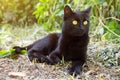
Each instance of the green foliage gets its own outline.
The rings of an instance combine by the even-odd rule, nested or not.
[[[120,35],[120,26],[119,28],[120,24],[118,22],[114,21],[109,21],[111,22],[107,22],[106,25],[108,25],[108,28],[112,31],[118,35]],[[117,38],[119,38],[110,32],[111,31],[106,30],[106,27],[105,30],[105,34],[104,34],[106,39],[108,40]]]
[[[27,51],[26,50],[22,50],[21,53],[22,55],[23,53],[23,55],[27,53]]]
[[[0,58],[6,57],[12,55],[14,54],[12,53],[16,50],[13,49],[9,49],[11,50],[1,50],[0,53]]]
[[[19,54],[17,53],[15,53],[15,49],[11,49],[9,50],[1,50],[0,53],[0,58],[8,57],[13,59],[17,59],[20,54],[25,54],[28,52],[25,50],[21,50],[23,51]]]
[[[7,0],[0,0],[0,23],[4,23],[5,22],[15,24],[32,24],[37,21],[35,20],[37,19],[38,23],[44,27],[44,29],[48,31],[58,29],[56,28],[61,28],[62,24],[63,10],[65,4],[69,4],[74,10],[84,9],[90,6],[92,6],[91,19],[91,23],[93,23],[95,24],[91,24],[91,25],[90,29],[94,31],[94,30],[98,28],[95,26],[98,26],[99,22],[98,18],[101,17],[105,18],[103,20],[104,22],[106,17],[114,17],[119,19],[120,15],[120,1],[118,0],[31,0],[33,1],[27,0],[11,0],[13,1]],[[107,34],[111,35],[111,33],[105,29],[105,34]],[[106,25],[107,26],[109,27],[109,20]],[[116,30],[112,30],[113,32],[118,29],[114,29]],[[106,35],[106,36],[111,37],[111,36]],[[118,35],[120,34],[117,31]],[[112,19],[110,22],[113,21]],[[119,24],[118,22],[117,24]],[[116,28],[115,26],[114,28]],[[108,39],[107,37],[106,39]],[[36,19],[35,18],[36,16]]]
[[[39,2],[36,6],[36,9],[33,14],[35,15],[37,19],[39,24],[42,24],[45,30],[50,31],[48,30],[53,30],[57,28],[59,28],[63,25],[62,24],[63,8],[65,4],[69,4],[74,10],[77,10],[82,9],[82,10],[90,6],[92,6],[91,19],[91,23],[95,23],[90,25],[92,26],[89,28],[92,30],[99,29],[95,26],[100,26],[99,17],[103,17],[103,19],[101,20],[105,21],[106,24],[105,24],[108,28],[109,29],[115,33],[119,35],[120,35],[118,29],[119,24],[118,22],[111,19],[110,21],[107,21],[106,22],[106,18],[111,17],[116,17],[114,18],[120,17],[120,11],[119,13],[120,8],[120,4],[119,0],[85,0],[87,1],[81,0],[82,1],[78,0],[63,0],[65,1],[61,0],[57,1],[46,0],[42,1],[44,0],[39,0]],[[110,39],[107,37],[115,36],[111,38],[114,38],[112,39],[117,38],[115,35],[105,28],[103,28],[101,27],[105,27],[103,26],[100,27],[103,29],[103,35],[105,35],[105,38],[108,39]],[[112,27],[110,26],[115,26],[114,29],[114,30],[108,27]],[[114,23],[114,24],[111,23],[115,22]]]
[[[42,25],[43,25],[44,29],[48,31],[51,30],[53,30],[53,27],[55,29],[56,28],[60,28],[61,27],[61,23],[62,19],[61,15],[63,15],[63,13],[64,1],[62,0],[39,0],[39,1],[36,6],[36,9],[33,14],[35,15],[38,20],[38,23]]]
[[[120,51],[120,46],[111,45],[113,46],[109,45],[110,46],[107,45],[106,47],[102,48],[99,49],[97,53],[97,57],[96,55],[97,60],[103,64],[103,65],[108,67],[109,66],[116,66],[118,65],[117,61],[118,63],[117,59],[119,57],[120,57],[119,55],[118,57],[118,55]],[[109,42],[109,44],[110,44],[110,43]]]
[[[101,30],[103,26],[104,27],[103,30],[104,28],[103,32],[104,32],[103,36],[104,34],[105,39],[109,40],[117,38],[120,38],[120,30],[119,32],[120,28],[119,25],[120,27],[120,18],[119,20],[120,14],[119,10],[120,8],[120,1],[118,0],[101,0],[101,3],[97,4],[96,8],[94,8],[93,13],[95,14],[92,14],[96,17],[99,17],[98,22],[95,23],[98,23],[99,22],[98,26],[101,26]],[[99,12],[94,12],[97,11]],[[101,18],[101,22],[100,20]],[[96,16],[97,15],[99,16]]]

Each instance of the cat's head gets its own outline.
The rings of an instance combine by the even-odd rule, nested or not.
[[[64,8],[64,19],[63,26],[62,30],[63,34],[67,34],[73,36],[81,36],[85,34],[88,34],[90,21],[89,19],[89,15],[90,13],[91,7],[88,8],[82,11],[73,12],[69,6],[67,4]]]

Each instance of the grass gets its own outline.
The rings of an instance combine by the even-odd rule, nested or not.
[[[12,26],[8,24],[4,24],[6,25],[2,25],[0,28],[1,28],[0,31],[1,35],[0,33],[1,40],[0,41],[1,48],[6,49],[12,48],[11,47],[16,45],[20,46],[24,46],[29,44],[36,40],[37,39],[41,37],[43,37],[43,35],[47,34],[41,27],[35,24],[36,25],[30,26],[24,26],[26,27],[19,26],[21,27],[16,26]]]
[[[111,65],[109,65],[110,61],[108,60],[115,60],[116,56],[113,56],[120,52],[119,49],[119,44],[116,43],[116,44],[109,41],[102,39],[104,38],[98,39],[95,34],[91,32],[90,37],[91,35],[91,39],[88,48],[88,57],[87,62],[84,66],[82,74],[76,78],[74,79],[90,80],[96,80],[94,79],[101,80],[107,80],[105,79],[114,80],[119,80],[120,78],[120,69],[118,65],[117,64]],[[52,65],[48,65],[44,63],[34,63],[34,64],[29,61],[26,55],[22,55],[16,60],[15,60],[8,58],[4,58],[0,59],[0,79],[4,80],[5,79],[9,79],[9,80],[13,79],[7,74],[10,72],[25,72],[27,75],[24,77],[20,78],[18,77],[14,79],[21,80],[31,80],[48,79],[66,79],[70,80],[75,78],[72,78],[74,77],[67,74],[67,67],[69,67],[71,63],[65,62],[64,63],[64,59],[63,59],[61,64]],[[43,28],[40,26],[36,24],[35,24],[31,26],[24,26],[26,27],[20,26],[14,26],[7,24],[3,24],[5,25],[1,25],[0,30],[0,49],[9,49],[14,46],[16,45],[20,46],[24,46],[30,44],[34,41],[38,39],[43,37],[49,33],[47,32],[45,32]],[[117,49],[118,47],[118,50],[114,51],[113,50]],[[113,54],[112,57],[109,55]],[[106,59],[106,56],[108,58],[110,59]],[[52,32],[56,32],[58,31],[54,31]],[[114,63],[114,61],[111,62]]]

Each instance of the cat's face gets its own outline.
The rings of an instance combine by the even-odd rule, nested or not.
[[[64,9],[64,19],[63,30],[62,28],[63,33],[68,34],[74,36],[81,36],[85,34],[86,32],[87,34],[89,30],[89,26],[90,22],[89,19],[89,15],[91,8],[90,6],[88,9],[87,9],[83,11],[73,12],[69,6],[67,4]]]

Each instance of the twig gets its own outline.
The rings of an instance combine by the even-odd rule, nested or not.
[[[109,17],[104,19],[113,19],[117,21],[120,21],[120,19],[119,19],[115,17]]]
[[[120,36],[108,28],[108,26],[104,25],[104,24],[100,18],[99,19],[100,24],[104,27],[110,32],[116,36],[120,38]]]

